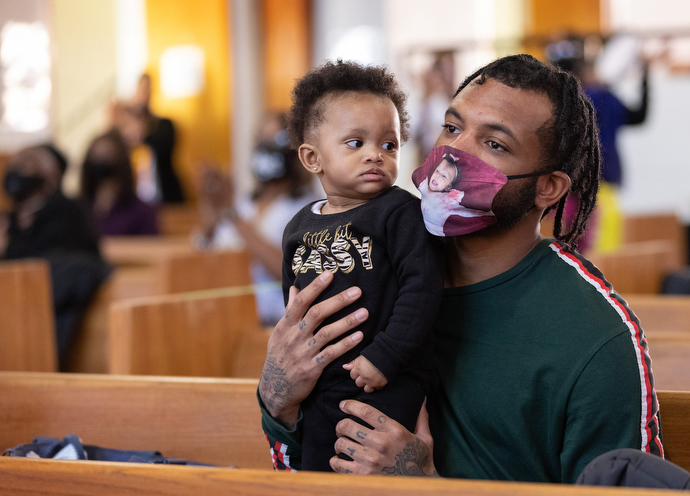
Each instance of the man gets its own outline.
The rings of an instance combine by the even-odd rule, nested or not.
[[[363,402],[343,401],[339,407],[354,418],[339,422],[334,452],[348,457],[331,457],[331,466],[336,472],[433,475],[456,477],[573,483],[586,464],[600,454],[618,448],[634,448],[662,455],[657,402],[645,339],[637,319],[594,266],[564,244],[575,241],[584,230],[596,198],[600,162],[597,132],[592,109],[575,78],[525,55],[501,58],[469,76],[452,99],[437,146],[451,146],[496,168],[509,179],[491,203],[497,223],[473,233],[446,239],[446,290],[435,325],[436,359],[442,387],[427,400],[429,414],[423,407],[414,435]],[[362,290],[356,287],[309,309],[309,305],[334,276],[326,272],[303,292],[292,291],[286,315],[273,332],[258,392],[264,411],[263,423],[277,467],[299,468],[300,403],[309,393],[324,366],[362,339],[359,331],[326,346],[368,317],[363,308],[311,335],[322,319],[356,301]],[[570,190],[581,198],[574,223],[564,231],[561,221],[565,199]],[[544,240],[538,229],[543,214],[556,207],[555,240]]]

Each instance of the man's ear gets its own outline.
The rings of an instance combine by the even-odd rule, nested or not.
[[[569,190],[571,185],[571,179],[567,174],[561,171],[556,171],[540,177],[537,183],[537,189],[535,201],[535,206],[541,209],[545,209],[552,205],[556,204]]]
[[[317,148],[315,146],[305,143],[300,146],[298,150],[299,158],[302,164],[310,173],[317,174],[321,171],[321,167],[319,163],[319,156]]]

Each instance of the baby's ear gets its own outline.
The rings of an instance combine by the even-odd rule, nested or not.
[[[302,164],[310,173],[317,174],[321,172],[321,167],[319,161],[319,156],[317,148],[315,146],[305,143],[300,146],[298,150],[299,157]]]

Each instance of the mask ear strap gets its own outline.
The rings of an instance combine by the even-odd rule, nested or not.
[[[535,177],[547,174],[555,171],[551,170],[540,170],[534,172],[523,174],[514,175],[510,175],[506,176],[508,180],[526,178]]]

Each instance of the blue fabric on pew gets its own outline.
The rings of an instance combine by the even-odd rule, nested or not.
[[[2,456],[29,457],[69,459],[123,462],[146,463],[203,466],[213,466],[211,465],[188,461],[184,459],[164,457],[159,451],[146,451],[120,450],[89,445],[83,445],[75,434],[71,434],[62,439],[41,436],[34,438],[31,444],[22,444],[5,450]]]

